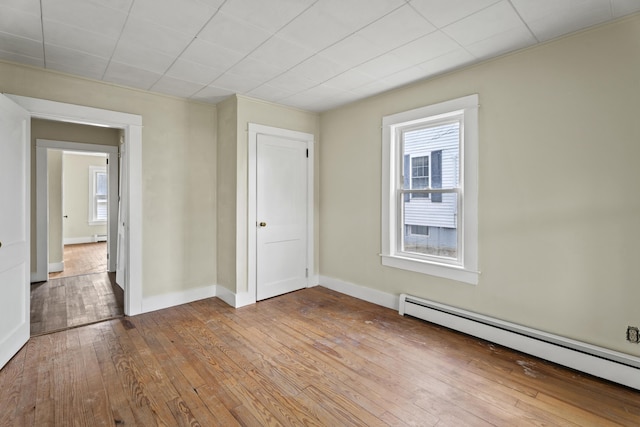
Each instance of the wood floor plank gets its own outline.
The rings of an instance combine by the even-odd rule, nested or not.
[[[320,426],[454,426],[513,425],[584,426],[640,426],[640,392],[610,383],[462,334],[415,319],[400,316],[394,312],[318,286],[270,299],[237,310],[214,298],[144,314],[34,337],[0,372],[0,426],[128,426],[221,426],[313,425]],[[101,311],[92,301],[75,297],[67,309],[90,316]],[[64,297],[67,289],[59,282],[45,289],[49,301],[41,302],[43,314],[49,302]],[[113,283],[104,278],[93,282],[98,297],[108,293]],[[43,327],[53,323],[42,316]]]

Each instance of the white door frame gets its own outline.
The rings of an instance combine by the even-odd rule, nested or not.
[[[128,212],[124,213],[126,241],[126,270],[124,292],[124,311],[126,315],[134,315],[142,313],[142,174],[142,117],[138,115],[70,104],[15,95],[5,95],[29,112],[32,118],[122,129],[128,155],[127,160],[123,166],[127,170],[128,182]]]
[[[48,170],[47,153],[48,149],[55,149],[67,151],[98,153],[106,153],[108,158],[109,194],[109,205],[107,235],[109,260],[108,271],[115,271],[116,262],[118,199],[118,155],[119,147],[103,145],[41,139],[36,139],[36,162],[35,166],[36,174],[36,261],[35,270],[31,274],[31,282],[46,281],[48,277],[49,224],[48,217]]]
[[[302,132],[249,123],[248,128],[248,216],[247,224],[248,240],[248,260],[248,301],[242,301],[247,304],[256,303],[257,281],[257,185],[256,179],[257,173],[257,143],[258,135],[263,134],[294,140],[306,145],[309,155],[307,174],[307,255],[309,274],[309,286],[315,285],[313,279],[315,270],[314,265],[314,135]]]

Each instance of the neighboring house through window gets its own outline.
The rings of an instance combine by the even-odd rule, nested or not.
[[[92,225],[104,224],[107,220],[108,205],[107,196],[107,192],[108,184],[106,168],[105,166],[89,166],[89,205],[89,224]]]
[[[389,116],[383,118],[383,164],[382,261],[385,265],[453,279],[470,283],[477,283],[477,156],[478,144],[477,111],[478,100],[477,95],[462,98]]]

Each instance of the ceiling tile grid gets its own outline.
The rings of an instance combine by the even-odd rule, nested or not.
[[[11,61],[132,87],[214,104],[235,93],[314,111],[322,111],[419,80],[427,78],[640,11],[640,0],[252,0],[0,0],[0,60]]]

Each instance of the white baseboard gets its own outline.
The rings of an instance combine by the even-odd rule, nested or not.
[[[48,268],[48,272],[51,273],[60,272],[64,271],[64,262],[61,262],[57,263],[49,263]]]
[[[65,238],[63,240],[63,244],[65,245],[78,244],[88,243],[92,243],[96,242],[96,240],[94,236],[85,236],[81,237],[77,237]]]
[[[235,293],[223,286],[218,285],[217,288],[217,292],[216,296],[232,307],[237,308],[256,303],[255,295],[251,296],[248,292]]]
[[[438,309],[416,308],[407,314],[492,342],[592,375],[636,389],[640,390],[640,358],[529,328],[519,327],[517,331],[506,326],[506,322],[486,316],[468,312],[470,319],[447,312],[445,305]],[[332,278],[320,276],[320,285],[365,301],[396,310],[401,310],[401,314],[405,314],[405,306],[400,307],[402,297]]]
[[[319,285],[338,292],[372,303],[395,310],[398,310],[399,304],[399,297],[388,293],[332,278],[324,276],[320,276]]]
[[[142,308],[141,313],[150,312],[199,300],[207,298],[215,297],[217,292],[217,285],[209,285],[201,287],[178,292],[174,292],[157,296],[145,297],[142,301]]]

